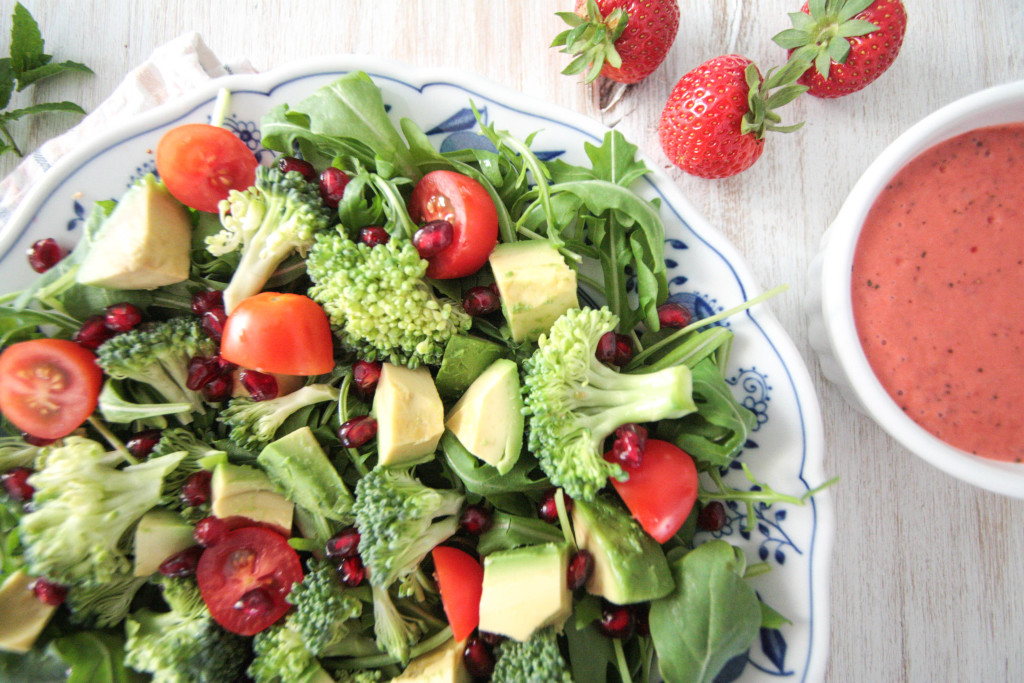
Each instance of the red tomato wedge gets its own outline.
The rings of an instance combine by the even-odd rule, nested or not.
[[[424,223],[434,220],[446,220],[453,226],[453,239],[450,245],[428,260],[427,276],[436,279],[450,279],[468,276],[480,270],[486,262],[497,241],[498,229],[498,217],[494,203],[485,188],[473,178],[451,171],[437,170],[426,174],[414,187],[408,207],[410,215],[415,222]]]
[[[185,124],[169,130],[158,143],[155,160],[158,174],[170,193],[185,205],[198,210],[217,213],[220,200],[226,199],[230,190],[244,190],[253,185],[258,162],[254,154],[243,141],[227,129],[207,124]]]
[[[82,424],[96,408],[104,376],[92,352],[71,341],[58,339],[38,339],[12,344],[0,356],[0,411],[19,429],[33,436],[45,439],[56,439],[68,435]]]
[[[244,527],[230,532],[218,543],[204,550],[196,570],[196,576],[201,595],[215,621],[230,632],[246,636],[251,636],[271,626],[292,607],[285,599],[294,584],[304,579],[300,557],[283,536],[271,530],[257,527]]]
[[[646,532],[660,543],[665,543],[675,534],[687,519],[696,500],[698,491],[698,474],[693,459],[684,451],[673,444],[665,441],[648,439],[641,463],[637,468],[625,468],[629,478],[625,481],[612,480],[612,484],[634,517]],[[605,454],[605,459],[611,460],[611,452]]]
[[[230,314],[224,326],[221,343],[221,357],[239,366],[267,373],[308,376],[323,374],[334,369],[333,338],[328,319],[322,308],[311,299],[303,295],[287,293],[262,292],[241,301]]]
[[[464,641],[479,625],[479,608],[483,583],[483,567],[477,560],[462,550],[445,546],[437,546],[432,552],[436,577],[441,595],[443,607],[456,641]]]

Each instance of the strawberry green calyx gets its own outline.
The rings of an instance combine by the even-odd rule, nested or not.
[[[780,46],[791,51],[790,61],[807,62],[808,67],[812,64],[820,75],[827,80],[832,63],[845,64],[851,49],[850,38],[865,36],[879,29],[878,25],[867,20],[854,18],[870,7],[876,0],[808,0],[807,12],[794,12],[789,14],[794,27],[784,30],[773,37],[773,41]]]
[[[561,12],[555,13],[571,27],[556,36],[551,45],[553,47],[562,46],[561,52],[575,55],[574,59],[563,69],[562,74],[573,75],[586,72],[584,82],[589,83],[596,79],[606,63],[615,68],[621,67],[622,60],[614,44],[622,35],[628,23],[628,14],[620,7],[613,9],[606,17],[602,15],[596,0],[587,0],[586,16],[581,16],[574,12]]]
[[[774,110],[791,102],[807,90],[807,86],[797,84],[797,80],[811,66],[807,60],[791,59],[780,68],[772,68],[763,80],[755,64],[751,63],[746,66],[744,75],[748,88],[748,110],[741,121],[740,128],[741,134],[751,134],[760,141],[768,131],[787,133],[802,128],[803,122],[786,126],[781,125],[781,118]]]

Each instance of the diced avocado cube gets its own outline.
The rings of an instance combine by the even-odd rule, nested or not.
[[[129,290],[136,289],[151,289],[183,281],[189,278],[192,223],[186,210],[151,173],[146,176],[128,190],[99,228],[88,253],[78,269],[76,277],[79,283],[100,287]]]
[[[7,577],[0,589],[0,650],[17,653],[25,653],[29,651],[57,608],[46,604],[39,600],[31,589],[32,579],[24,569],[20,569]]]
[[[442,645],[412,660],[400,676],[391,679],[392,683],[469,683],[471,678],[464,663],[463,653],[466,641],[457,641],[451,638]]]
[[[261,470],[257,468],[220,462],[214,469],[211,481],[211,513],[219,518],[241,517],[276,528],[286,536],[290,535],[294,510],[294,504],[275,490],[268,476]]]
[[[480,604],[479,630],[507,636],[519,641],[525,641],[538,629],[551,625],[561,625],[571,612],[571,595],[567,586],[568,548],[564,543],[549,543],[495,552],[485,557],[483,587]]]
[[[446,425],[469,452],[481,460],[495,466],[500,474],[506,474],[517,462],[522,448],[524,428],[523,404],[517,364],[513,360],[499,359],[491,364],[473,383],[452,409],[446,421]]]
[[[439,394],[446,399],[453,399],[462,395],[479,375],[496,360],[504,356],[506,350],[499,344],[468,335],[453,335],[447,344],[435,380]]]
[[[500,294],[502,310],[509,324],[513,340],[518,342],[535,340],[548,331],[553,323],[568,310],[578,307],[576,271],[568,266],[552,242],[545,240],[524,240],[497,245],[488,259]]]
[[[444,407],[430,373],[424,366],[414,370],[384,362],[373,400],[373,412],[378,424],[377,442],[378,462],[383,465],[401,465],[421,462],[432,457],[444,430]]]
[[[335,468],[330,461],[309,426],[304,426],[266,445],[258,456],[257,461],[278,491],[295,504],[328,518],[340,521],[350,517],[353,499],[351,494]]]
[[[137,525],[134,537],[134,576],[149,576],[157,571],[161,563],[169,557],[196,544],[193,535],[194,527],[176,513],[168,510],[152,510],[142,516]]]
[[[577,545],[591,553],[594,559],[594,570],[586,585],[586,590],[618,605],[654,600],[665,596],[673,590],[674,583],[667,559],[659,544],[645,532],[635,520],[625,511],[606,499],[596,498],[589,502],[575,499],[572,511],[573,528]]]

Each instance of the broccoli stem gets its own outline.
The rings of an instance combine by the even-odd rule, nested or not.
[[[350,669],[365,669],[378,668],[401,663],[397,657],[381,653],[383,654],[348,659],[340,663],[343,668]],[[435,649],[453,637],[450,626],[447,626],[435,634],[411,647],[409,651],[410,659]]]

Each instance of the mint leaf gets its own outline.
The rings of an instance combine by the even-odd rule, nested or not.
[[[10,101],[11,96],[13,92],[16,79],[10,58],[0,58],[0,109],[6,108]]]
[[[12,17],[10,57],[15,74],[20,77],[22,73],[49,63],[50,56],[43,53],[44,42],[37,23],[28,10],[20,3],[16,3]]]
[[[69,71],[93,73],[91,69],[85,65],[74,61],[67,61],[58,63],[49,63],[18,74],[17,80],[18,84],[17,89],[20,92],[31,85],[41,80]]]

